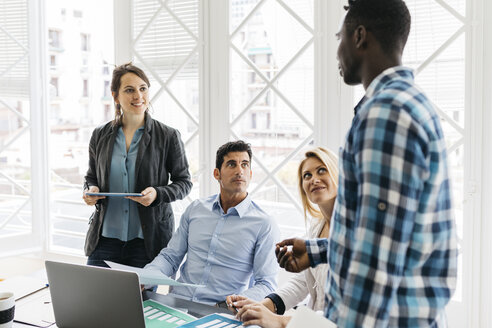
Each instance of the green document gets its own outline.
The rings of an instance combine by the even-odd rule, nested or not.
[[[145,320],[145,324],[146,328],[172,328],[177,327],[186,323],[196,320],[196,318],[183,312],[159,303],[153,300],[147,300],[143,302],[143,308]]]

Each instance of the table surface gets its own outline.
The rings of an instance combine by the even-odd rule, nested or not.
[[[186,309],[188,314],[199,318],[213,313],[223,313],[232,314],[229,310],[201,303],[194,302],[176,297],[169,294],[165,295],[149,291],[144,291],[142,295],[143,300],[151,299],[161,303],[168,306],[181,310]],[[13,327],[17,328],[26,327],[32,327],[34,326],[16,322],[14,320]],[[37,292],[25,299],[16,302],[16,307],[21,307],[24,301],[30,297],[36,297]],[[49,327],[52,328],[57,328],[56,324],[54,324]]]

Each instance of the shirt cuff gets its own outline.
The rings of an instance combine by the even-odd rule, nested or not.
[[[327,263],[327,261],[328,239],[324,238],[319,238],[315,239],[306,240],[306,248],[309,258],[311,267],[314,267],[322,263]]]
[[[277,314],[282,315],[285,313],[285,305],[283,301],[278,294],[274,293],[272,293],[268,295],[264,298],[269,298],[274,304],[276,311]]]

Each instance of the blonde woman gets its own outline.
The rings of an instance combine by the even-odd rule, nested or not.
[[[291,317],[281,315],[287,310],[295,306],[309,295],[310,296],[308,307],[316,311],[324,309],[324,289],[328,267],[326,263],[313,268],[309,268],[293,277],[288,283],[274,293],[270,294],[262,301],[258,303],[239,295],[232,295],[227,297],[227,302],[238,310],[237,316],[246,325],[258,325],[262,327],[286,327]],[[320,146],[307,152],[298,169],[298,187],[303,206],[305,219],[311,223],[308,232],[308,238],[327,238],[329,234],[330,221],[336,199],[338,184],[338,157],[332,152]]]

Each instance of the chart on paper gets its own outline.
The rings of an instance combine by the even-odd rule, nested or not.
[[[145,323],[146,328],[172,328],[177,327],[192,321],[196,320],[196,318],[192,316],[172,308],[164,305],[152,300],[147,300],[143,302],[144,311]]]
[[[228,318],[222,315],[216,314],[212,314],[196,320],[182,325],[180,328],[237,328],[244,327],[240,321]]]

